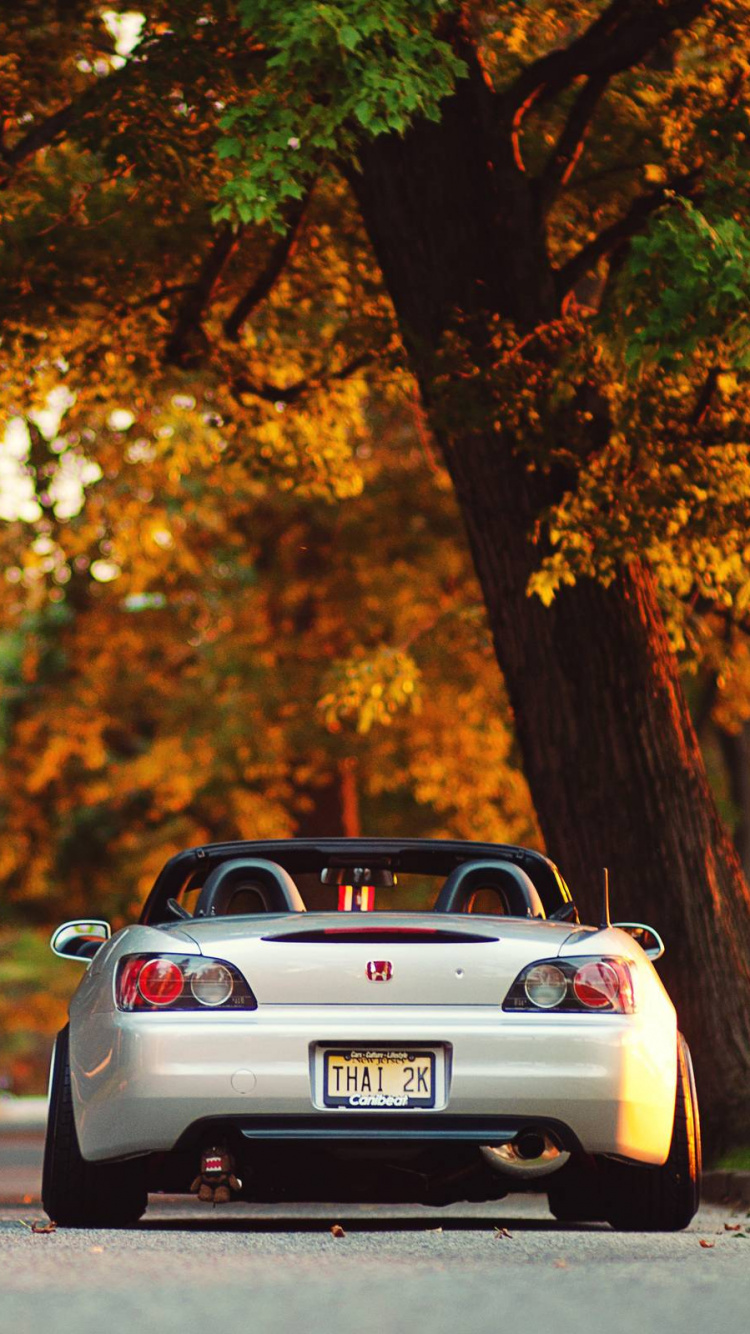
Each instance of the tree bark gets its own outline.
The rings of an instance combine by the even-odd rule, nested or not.
[[[472,344],[475,364],[490,373],[487,351],[497,316],[524,332],[559,315],[539,203],[512,150],[511,136],[499,132],[488,91],[476,64],[449,101],[439,124],[416,124],[404,137],[382,136],[363,146],[350,180],[397,313],[430,420],[455,486],[514,714],[526,772],[549,853],[560,865],[589,921],[596,912],[602,865],[610,866],[614,919],[646,921],[662,931],[668,944],[662,974],[678,1009],[679,1022],[694,1050],[704,1119],[711,1147],[746,1139],[750,1092],[750,897],[734,847],[718,819],[648,569],[634,564],[608,588],[584,580],[560,593],[549,610],[526,593],[529,577],[541,557],[531,538],[540,515],[560,491],[560,479],[540,469],[530,471],[522,452],[493,430],[482,409],[482,379],[438,381],[441,343],[457,331]]]
[[[736,812],[736,823],[734,833],[734,841],[745,876],[750,880],[750,723],[746,722],[737,733],[730,733],[717,725],[715,729],[726,767],[730,797]]]
[[[358,766],[356,756],[340,759],[335,769],[322,784],[316,787],[308,785],[298,794],[304,798],[304,809],[298,812],[295,832],[297,837],[358,837],[361,833],[357,776]]]

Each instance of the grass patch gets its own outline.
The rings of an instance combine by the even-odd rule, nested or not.
[[[49,1058],[55,1033],[65,1024],[68,999],[84,974],[79,964],[54,957],[49,947],[49,929],[0,929],[0,1087],[18,1095],[43,1095],[46,1091]]]
[[[733,1171],[750,1171],[750,1146],[742,1148],[737,1148],[728,1152],[720,1158],[716,1165],[718,1170]]]

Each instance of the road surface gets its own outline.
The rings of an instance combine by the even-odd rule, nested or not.
[[[33,1233],[28,1225],[42,1213],[32,1206],[0,1206],[0,1329],[16,1334],[127,1334],[154,1329],[160,1334],[246,1330],[266,1334],[420,1333],[441,1334],[578,1334],[601,1330],[611,1334],[746,1334],[750,1326],[750,1238],[724,1229],[741,1221],[719,1207],[706,1207],[690,1231],[675,1235],[617,1234],[604,1227],[559,1225],[549,1218],[542,1199],[516,1196],[489,1208],[437,1210],[308,1208],[293,1215],[264,1217],[250,1206],[229,1207],[227,1213],[156,1199],[139,1228],[123,1231],[59,1230],[51,1234]],[[342,1224],[345,1236],[332,1236],[331,1225]]]
[[[564,1226],[553,1222],[542,1197],[511,1196],[497,1204],[436,1209],[401,1207],[308,1206],[294,1211],[239,1204],[216,1210],[193,1202],[154,1197],[140,1226],[124,1231],[59,1230],[50,1234],[32,1232],[32,1223],[46,1221],[38,1204],[40,1143],[37,1135],[0,1138],[0,1230],[0,1331],[9,1334],[178,1334],[243,1330],[251,1334],[423,1334],[668,1334],[747,1334],[750,1329],[750,1217],[716,1205],[704,1208],[689,1231],[677,1235],[617,1234],[603,1226]],[[331,1235],[334,1224],[343,1225],[344,1237]]]

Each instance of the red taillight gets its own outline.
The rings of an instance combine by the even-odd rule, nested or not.
[[[138,978],[144,963],[143,958],[136,957],[126,958],[121,962],[118,972],[117,985],[117,1003],[120,1008],[127,1010],[133,1010],[137,1005],[139,999],[138,984]]]
[[[593,960],[581,966],[576,973],[573,982],[574,994],[581,1003],[589,1009],[602,1010],[612,1010],[628,1013],[633,1011],[633,994],[631,974],[627,966],[615,961]]]
[[[137,987],[140,994],[147,1003],[161,1007],[170,1005],[181,996],[184,982],[182,970],[174,961],[164,958],[154,958],[143,964],[137,977]]]
[[[114,994],[117,1009],[129,1012],[181,1011],[240,1010],[255,1010],[257,1002],[245,978],[234,965],[225,961],[198,956],[140,954],[121,957],[116,968]]]
[[[636,1010],[635,979],[638,966],[631,960],[615,957],[559,957],[541,960],[527,966],[516,978],[503,1003],[504,1011],[545,1011],[548,1015],[563,1013],[633,1014]]]

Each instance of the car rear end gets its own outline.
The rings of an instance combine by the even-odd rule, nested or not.
[[[175,927],[128,927],[98,954],[71,1007],[71,1055],[77,1130],[84,1158],[101,1161],[141,1154],[191,1157],[210,1139],[229,1136],[253,1175],[263,1179],[263,1163],[291,1163],[316,1151],[411,1161],[416,1150],[456,1163],[524,1142],[554,1156],[578,1150],[653,1164],[665,1162],[672,1131],[676,1073],[675,1013],[651,964],[631,938],[621,931],[574,931],[564,923],[461,915],[381,914],[364,922],[330,913],[187,921]],[[566,979],[562,999],[554,1000],[560,974]]]

